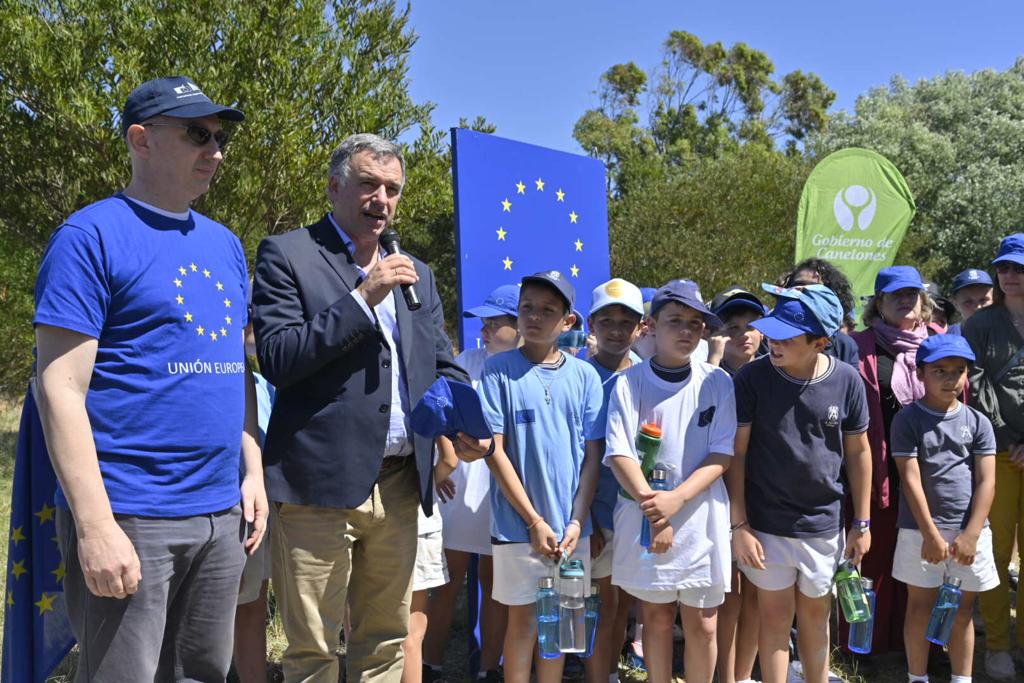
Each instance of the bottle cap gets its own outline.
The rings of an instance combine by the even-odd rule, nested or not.
[[[582,560],[578,559],[573,559],[567,561],[560,566],[560,576],[563,578],[578,578],[582,579],[584,575],[584,568]]]
[[[841,573],[852,574],[858,573],[856,567],[851,560],[845,560],[840,563],[837,569],[837,574]]]
[[[651,477],[653,481],[666,481],[666,471],[661,468],[655,468],[652,472]]]
[[[539,588],[544,589],[550,589],[554,587],[554,581],[553,577],[542,577],[539,581]]]
[[[960,578],[950,576],[946,576],[943,581],[944,583],[954,587],[960,587],[962,583]]]
[[[592,583],[591,585],[590,594],[591,596],[595,596],[599,595],[600,591],[600,586],[596,583]]]
[[[869,578],[862,577],[861,581],[862,585],[865,590],[869,590],[873,589],[873,580]]]
[[[652,423],[645,423],[640,428],[641,433],[650,437],[660,439],[662,438],[662,431],[659,425]]]

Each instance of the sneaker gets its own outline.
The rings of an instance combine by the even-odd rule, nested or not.
[[[1003,650],[992,650],[985,653],[985,672],[991,678],[1001,681],[1014,681],[1016,674],[1015,667],[1013,659],[1009,651]]]
[[[484,676],[478,676],[477,681],[479,683],[502,683],[503,679],[502,672],[497,669],[493,670],[490,670],[483,672]]]

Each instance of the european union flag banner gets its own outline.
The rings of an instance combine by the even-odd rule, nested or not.
[[[63,589],[64,564],[58,548],[53,501],[56,484],[56,478],[48,456],[37,407],[31,389],[24,400],[16,452],[10,522],[5,609],[3,652],[0,680],[4,683],[43,683],[75,643],[65,609]]]
[[[577,309],[586,317],[593,288],[610,278],[605,167],[600,161],[465,129],[452,129],[453,166],[460,311],[482,304],[487,294],[500,285],[518,283],[523,276],[546,270],[558,270],[569,277],[577,293]],[[481,346],[479,320],[459,318],[460,344],[463,349]]]

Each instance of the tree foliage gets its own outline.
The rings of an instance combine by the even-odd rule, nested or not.
[[[375,132],[392,139],[418,126],[422,137],[411,146],[418,165],[434,161],[441,147],[429,125],[430,105],[413,103],[407,91],[407,59],[415,38],[407,24],[408,8],[398,9],[394,0],[195,0],[186,4],[156,0],[11,0],[0,5],[0,122],[0,184],[6,189],[0,196],[0,298],[8,313],[0,323],[0,333],[16,351],[0,368],[0,391],[19,392],[27,379],[31,341],[31,288],[37,264],[49,234],[68,214],[125,186],[129,175],[127,154],[119,133],[118,113],[131,89],[149,78],[180,73],[194,78],[215,101],[233,104],[245,112],[248,120],[238,127],[226,160],[211,191],[195,203],[196,209],[228,225],[241,237],[251,259],[260,237],[299,226],[327,209],[324,193],[327,160],[336,143],[352,132]],[[412,186],[402,208],[418,220],[431,210],[433,198]]]
[[[599,106],[586,112],[576,123],[574,135],[586,152],[604,161],[609,168],[609,187],[617,197],[660,177],[664,178],[687,168],[695,158],[717,157],[736,151],[746,144],[759,144],[765,147],[785,146],[792,154],[807,136],[822,129],[827,119],[827,110],[836,97],[816,75],[796,70],[776,80],[774,64],[766,54],[741,42],[726,48],[721,42],[703,43],[698,37],[683,31],[672,31],[664,43],[662,63],[649,76],[633,62],[614,65],[603,74],[598,92]]]
[[[1004,72],[986,70],[968,74],[954,72],[910,84],[896,76],[887,87],[875,88],[858,99],[853,113],[841,113],[831,121],[827,130],[814,138],[809,150],[818,158],[843,147],[858,146],[875,150],[890,159],[903,173],[915,197],[918,210],[898,259],[920,265],[926,273],[939,282],[949,282],[954,274],[967,267],[985,267],[996,251],[1000,238],[1024,226],[1024,75],[1024,57]]]

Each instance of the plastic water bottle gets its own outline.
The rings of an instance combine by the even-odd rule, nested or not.
[[[856,567],[850,560],[841,562],[836,572],[835,579],[839,601],[847,623],[853,624],[866,621],[871,618],[871,609],[862,583],[862,579]]]
[[[950,638],[955,616],[959,608],[962,594],[960,589],[961,579],[946,576],[944,579],[930,617],[926,633],[927,640],[941,646],[946,646]]]
[[[598,584],[592,582],[590,595],[585,599],[585,619],[586,641],[586,651],[579,656],[586,658],[592,656],[599,618],[601,603]]]
[[[873,588],[873,580],[866,578],[861,578],[862,584],[868,601],[870,613],[870,617],[865,621],[850,624],[848,647],[850,651],[861,654],[869,654],[872,647],[874,618],[876,603],[876,594]]]
[[[645,479],[650,480],[657,461],[657,457],[660,450],[662,432],[661,427],[654,423],[644,423],[640,428],[635,441],[638,455],[640,459],[642,472]],[[625,489],[620,487],[618,494],[630,500],[634,500]]]
[[[559,608],[558,618],[559,640],[560,652],[583,653],[586,649],[585,603],[584,596],[584,569],[582,559],[566,560],[560,567]]]
[[[539,652],[542,658],[555,658],[561,656],[559,648],[559,596],[554,587],[554,579],[550,577],[540,578],[536,599],[536,604]]]
[[[656,468],[651,472],[650,488],[655,491],[663,491],[667,490],[666,471],[660,468]],[[650,523],[646,516],[643,516],[641,524],[640,545],[647,550],[650,547],[652,539],[652,531]]]

